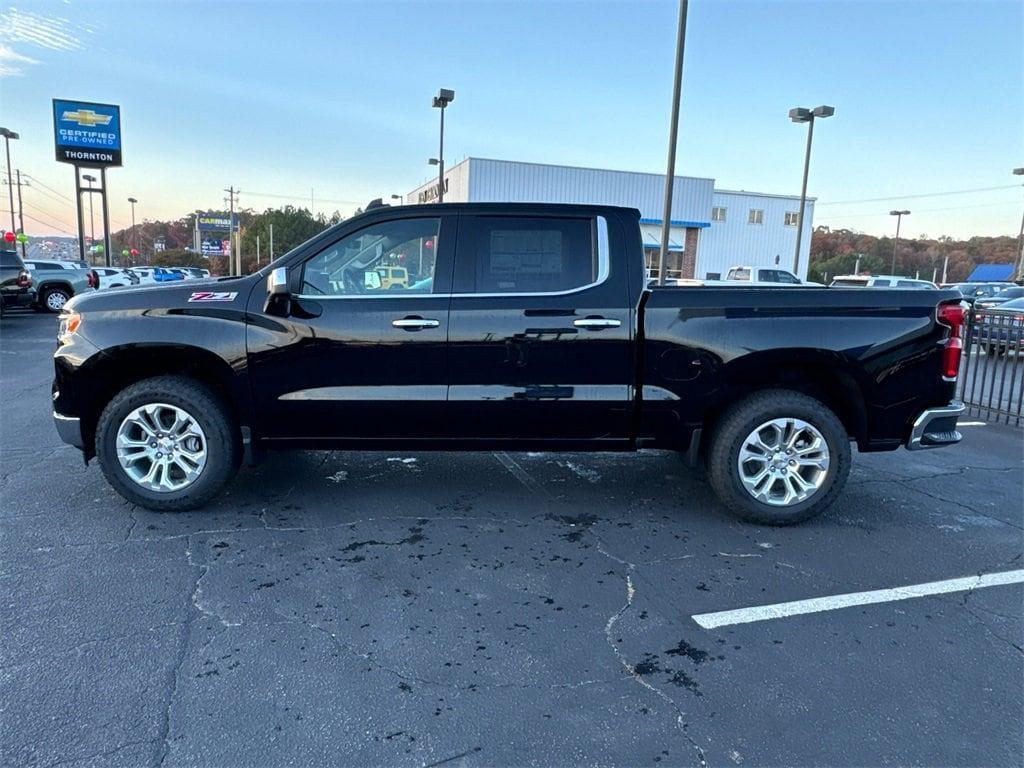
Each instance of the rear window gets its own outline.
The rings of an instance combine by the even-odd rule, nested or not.
[[[490,293],[548,293],[577,289],[597,282],[600,271],[597,227],[594,219],[586,218],[502,217],[476,217],[471,219],[464,237],[460,234],[457,292]]]
[[[16,252],[4,250],[5,251],[0,251],[0,265],[8,268],[13,267],[22,268],[23,264],[21,259]]]
[[[866,280],[856,279],[835,279],[832,284],[833,286],[842,287],[864,287],[868,284]]]

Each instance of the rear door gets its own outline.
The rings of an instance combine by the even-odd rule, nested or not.
[[[611,273],[610,249],[622,249],[620,230],[600,216],[572,215],[461,215],[449,324],[449,393],[450,433],[455,437],[514,443],[566,441],[624,441],[629,435],[634,364],[633,339],[626,275]]]

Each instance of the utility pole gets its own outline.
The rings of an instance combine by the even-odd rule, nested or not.
[[[20,233],[24,235],[24,223],[22,201],[22,194],[21,189],[23,182],[21,180],[20,169],[16,171],[17,178],[18,196],[18,213],[20,225]],[[22,260],[26,259],[26,245],[23,238],[21,245]],[[24,182],[27,187],[28,182]],[[7,170],[10,174],[10,169]]]
[[[268,262],[273,261],[274,259],[274,247],[273,224],[272,220],[269,224],[269,255]]]
[[[257,234],[256,239],[256,266],[258,271],[260,261],[260,236],[261,235]]]
[[[670,125],[667,168],[664,193],[664,207],[659,258],[658,285],[664,286],[671,222],[671,214],[674,184],[679,115],[688,6],[688,0],[680,0],[678,17],[672,105]]]
[[[229,272],[240,277],[242,273],[241,265],[240,238],[235,238],[234,214],[236,198],[241,191],[236,189],[232,186],[224,190],[229,196],[227,201],[229,204],[229,243],[228,266]],[[232,260],[235,264],[232,268]]]

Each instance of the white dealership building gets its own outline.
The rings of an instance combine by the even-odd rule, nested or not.
[[[800,196],[716,189],[714,179],[676,176],[674,184],[667,277],[723,278],[731,265],[775,266],[791,270],[796,240]],[[470,157],[445,170],[445,202],[541,202],[603,204],[633,207],[640,210],[644,247],[649,265],[656,265],[661,233],[665,176],[658,174],[551,165]],[[808,198],[801,249],[800,278],[806,278],[815,199]],[[438,181],[434,178],[404,196],[406,204],[429,203],[437,199]]]

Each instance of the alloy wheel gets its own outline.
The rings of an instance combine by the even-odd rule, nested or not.
[[[752,431],[744,440],[739,451],[738,462],[739,477],[745,489],[756,500],[774,506],[789,506],[805,501],[819,491],[828,476],[830,457],[827,442],[821,432],[812,424],[796,418],[778,418],[763,423]]]
[[[179,407],[163,403],[153,403],[136,408],[123,419],[116,435],[117,456],[122,469],[132,481],[151,491],[167,493],[181,490],[196,482],[207,462],[207,441],[204,432],[194,417]]]

